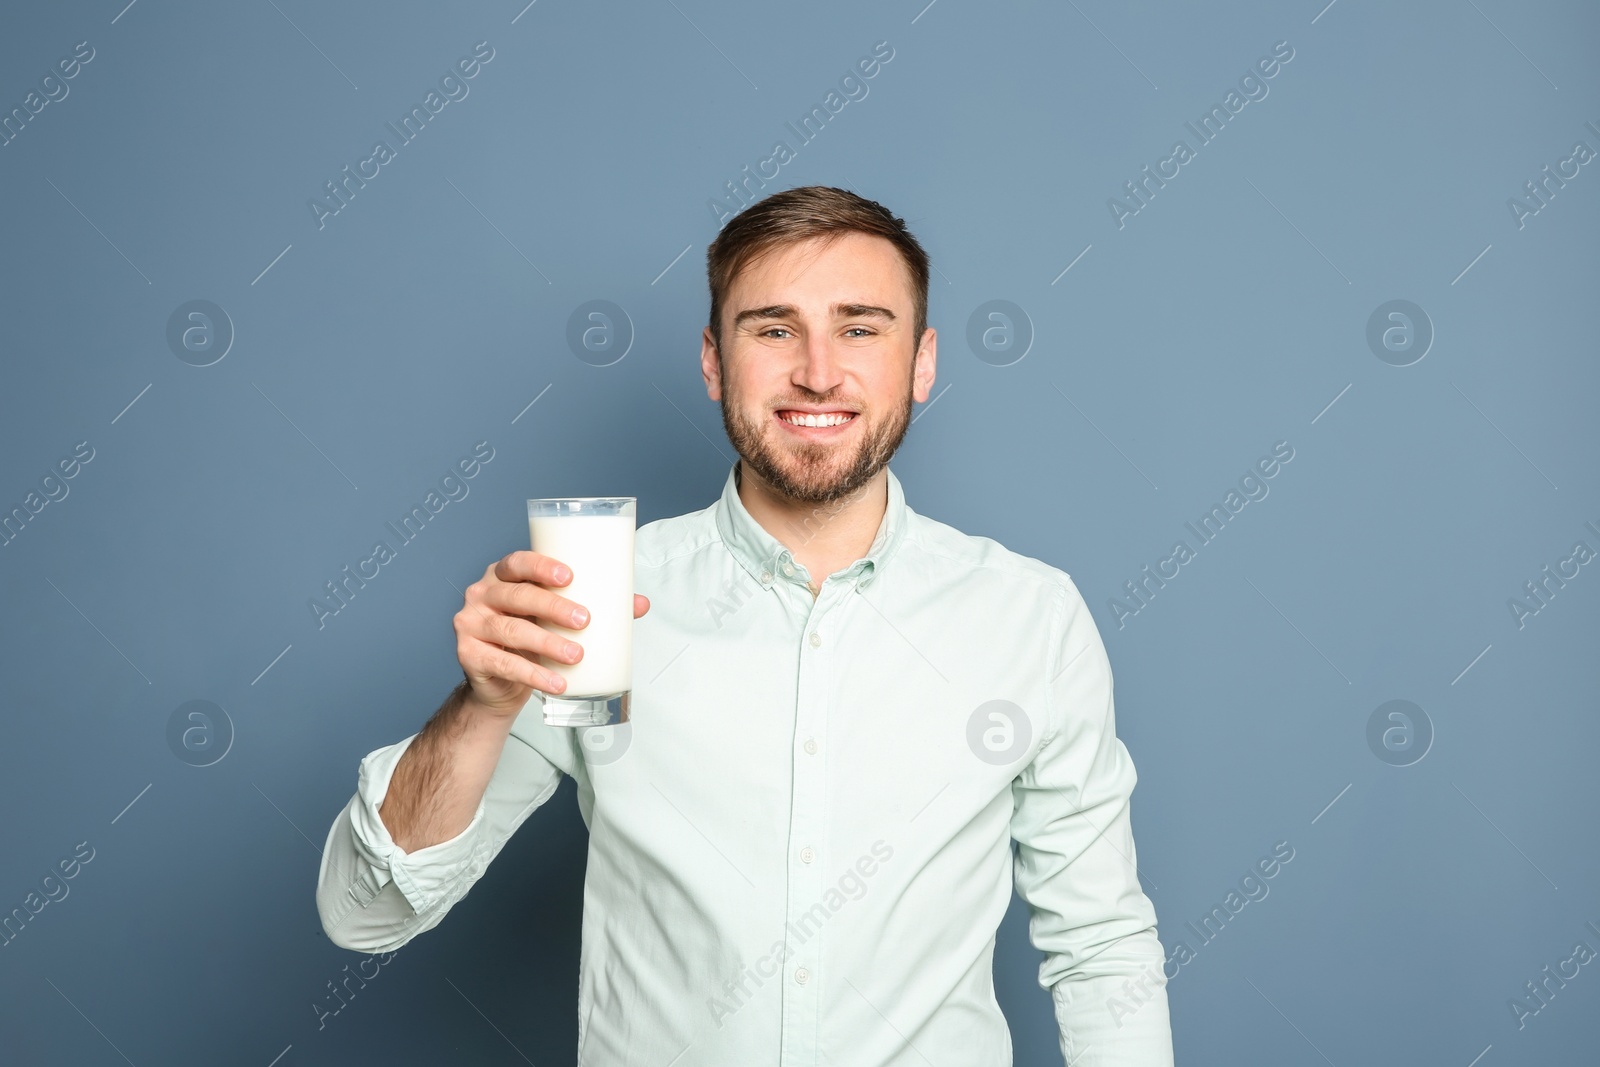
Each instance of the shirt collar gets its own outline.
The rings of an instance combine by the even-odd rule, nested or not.
[[[786,563],[793,566],[794,554],[754,519],[743,504],[738,491],[739,463],[737,459],[729,470],[722,494],[714,509],[716,526],[724,544],[745,569],[763,586],[781,578],[799,582],[798,570],[793,577],[786,576],[783,569]],[[887,468],[887,506],[878,530],[866,554],[842,574],[857,577],[856,589],[864,588],[871,582],[894,552],[904,535],[907,511],[901,484],[893,472]],[[827,517],[827,505],[819,505],[808,529],[817,530]],[[803,538],[805,533],[797,529],[796,540]],[[811,575],[819,582],[829,576]]]

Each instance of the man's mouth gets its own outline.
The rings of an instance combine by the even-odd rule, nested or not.
[[[830,428],[840,426],[852,421],[857,417],[856,413],[844,410],[828,412],[814,413],[791,410],[780,410],[775,413],[780,420],[791,426],[803,428]]]

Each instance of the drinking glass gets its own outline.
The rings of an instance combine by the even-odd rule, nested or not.
[[[527,500],[531,549],[566,564],[573,579],[557,592],[588,610],[589,623],[577,630],[541,618],[540,626],[583,646],[582,659],[572,665],[539,654],[538,663],[566,679],[567,688],[558,695],[535,690],[542,700],[545,724],[566,727],[615,725],[629,721],[632,681],[632,630],[634,619],[634,538],[636,526],[636,497],[564,497]]]

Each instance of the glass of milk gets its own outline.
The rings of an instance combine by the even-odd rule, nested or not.
[[[527,501],[532,550],[564,563],[572,573],[571,582],[555,591],[589,611],[589,623],[581,629],[566,628],[541,617],[538,625],[583,647],[580,661],[572,665],[539,654],[536,662],[563,677],[568,687],[558,696],[534,690],[542,701],[545,724],[568,727],[614,725],[629,721],[632,681],[632,630],[634,619],[634,541],[636,518],[636,497],[533,498]]]

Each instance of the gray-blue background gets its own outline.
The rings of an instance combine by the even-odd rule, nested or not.
[[[20,907],[80,841],[94,856],[0,952],[0,1057],[24,1064],[572,1062],[584,837],[570,783],[527,823],[471,894],[319,1029],[316,1005],[358,957],[326,942],[312,899],[321,843],[365,753],[417,730],[459,676],[450,617],[487,563],[525,544],[527,496],[637,494],[641,523],[710,504],[733,455],[697,372],[713,200],[783,139],[796,153],[765,191],[811,183],[846,185],[903,215],[933,255],[939,380],[893,464],[914,509],[1065,569],[1094,609],[1116,673],[1118,726],[1141,774],[1133,808],[1140,862],[1167,946],[1194,950],[1168,986],[1180,1064],[1592,1064],[1600,965],[1591,962],[1541,1003],[1524,987],[1600,937],[1595,646],[1600,564],[1585,564],[1540,606],[1523,587],[1600,537],[1595,368],[1600,161],[1589,162],[1520,224],[1507,201],[1583,143],[1600,151],[1600,15],[1580,2],[979,4],[966,0],[780,5],[694,1],[322,5],[286,0],[223,4],[114,1],[8,9],[0,39],[0,113],[25,108],[0,151],[5,214],[0,256],[0,508],[67,492],[7,531],[0,555],[2,702],[0,912]],[[496,457],[365,589],[319,628],[309,602],[482,439]],[[482,40],[495,51],[468,86],[321,228],[308,204]],[[1133,616],[1109,603],[1178,539],[1280,440],[1295,458]],[[1020,904],[1002,927],[995,978],[1022,1065],[1060,1063]],[[894,55],[809,145],[788,130],[881,40]],[[1424,357],[1368,345],[1368,318],[1391,299],[1420,305],[1435,335]],[[1187,130],[1282,40],[1294,54],[1208,145]],[[1282,840],[1295,857],[1207,944],[1188,931]],[[220,305],[236,336],[216,358],[168,343],[168,319],[193,299]],[[568,317],[592,299],[624,308],[625,358],[569,349]],[[1182,138],[1196,156],[1120,226],[1107,202]],[[968,345],[968,323],[992,299],[1013,302],[1011,348]],[[24,100],[81,40],[94,54],[36,115]],[[1369,719],[1389,700],[1412,701],[1411,734],[1369,744]],[[185,751],[167,724],[192,699],[221,708]],[[40,481],[82,441],[94,454],[68,481]]]

